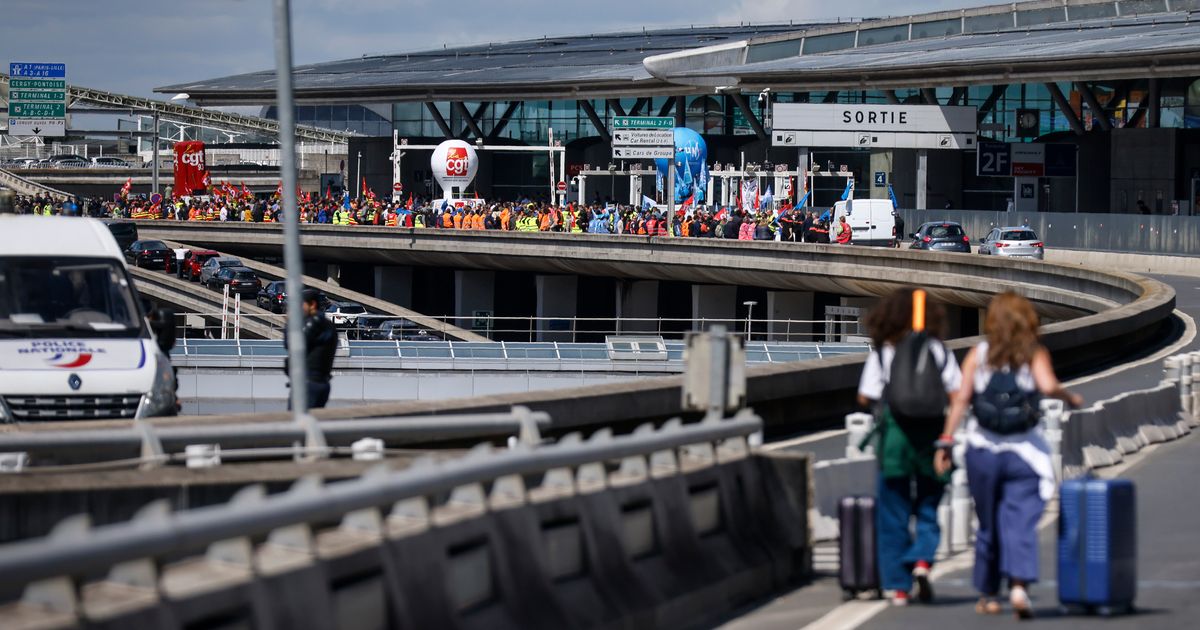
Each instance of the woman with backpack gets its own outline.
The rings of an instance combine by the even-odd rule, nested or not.
[[[1063,388],[1055,374],[1048,351],[1040,344],[1038,332],[1039,319],[1030,301],[1014,292],[997,294],[988,305],[985,321],[986,341],[977,345],[963,358],[963,372],[971,380],[953,397],[934,464],[938,472],[950,469],[949,448],[970,404],[975,411],[965,430],[967,476],[979,523],[975,547],[974,587],[982,594],[975,611],[983,615],[1000,613],[999,593],[1002,578],[1007,577],[1010,584],[1010,602],[1017,617],[1025,620],[1033,615],[1026,587],[1038,579],[1038,546],[1037,525],[1046,503],[1055,493],[1055,477],[1050,452],[1040,424],[1039,400],[1043,396],[1059,398],[1076,408],[1084,403],[1080,396]]]
[[[917,600],[927,603],[934,598],[928,577],[940,539],[937,511],[948,477],[934,472],[933,459],[949,393],[957,391],[962,377],[955,358],[940,341],[945,320],[944,307],[927,299],[924,290],[903,288],[885,297],[867,314],[866,323],[874,347],[865,363],[858,390],[859,404],[875,407],[876,427],[871,436],[877,440],[875,450],[880,469],[876,505],[876,531],[880,587],[889,593],[893,605],[906,605],[915,584]],[[910,532],[910,519],[916,517],[915,538]]]

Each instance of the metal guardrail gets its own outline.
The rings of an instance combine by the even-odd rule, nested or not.
[[[45,185],[15,174],[8,170],[0,169],[0,185],[12,189],[15,193],[25,195],[48,194],[64,199],[70,198],[72,195],[63,191]]]
[[[429,525],[431,496],[451,503],[469,496],[483,509],[483,484],[491,483],[493,494],[509,498],[526,496],[522,477],[543,475],[542,486],[560,496],[574,494],[576,485],[605,484],[607,462],[620,462],[620,471],[645,480],[653,468],[655,478],[689,469],[743,459],[761,439],[762,421],[747,409],[728,420],[713,415],[696,424],[683,425],[675,418],[658,429],[646,424],[629,435],[613,437],[609,430],[599,430],[584,441],[575,433],[551,445],[494,452],[484,444],[460,459],[436,464],[430,459],[418,460],[410,468],[396,472],[377,470],[360,477],[323,486],[314,478],[301,479],[288,492],[264,497],[261,486],[247,487],[230,503],[169,514],[161,501],[145,506],[133,521],[91,529],[79,518],[64,520],[50,536],[0,547],[0,589],[25,588],[25,597],[32,603],[57,610],[77,612],[76,587],[62,589],[63,579],[75,584],[87,577],[105,573],[115,582],[130,583],[129,567],[137,565],[138,585],[153,587],[158,582],[157,567],[162,559],[175,559],[208,548],[210,556],[230,559],[230,550],[247,549],[234,555],[249,560],[250,539],[265,535],[270,539],[294,540],[299,529],[302,540],[311,540],[312,527],[339,522],[354,528],[372,527],[378,532],[383,518],[396,517]]]
[[[181,426],[173,425],[157,426],[149,421],[136,420],[126,428],[10,432],[0,434],[0,453],[26,455],[25,463],[36,467],[39,458],[85,457],[89,461],[120,459],[131,465],[154,466],[181,459],[191,445],[212,445],[219,449],[223,457],[238,456],[233,451],[239,449],[278,449],[268,454],[287,456],[289,447],[294,454],[307,456],[325,454],[314,452],[326,447],[348,446],[361,439],[381,440],[388,444],[426,444],[452,440],[483,439],[511,436],[526,444],[536,444],[540,439],[540,429],[549,426],[550,415],[515,406],[509,413],[335,420],[318,421],[315,428],[325,439],[319,446],[310,443],[309,429],[292,422],[214,424]]]

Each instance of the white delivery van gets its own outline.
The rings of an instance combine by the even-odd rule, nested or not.
[[[888,199],[857,199],[836,202],[833,209],[829,236],[830,242],[836,242],[835,229],[842,215],[847,217],[847,223],[852,227],[852,237],[851,244],[890,247],[894,246],[896,238],[903,238],[905,235],[894,235],[895,219],[893,212],[893,203]]]
[[[168,311],[156,311],[153,331],[114,238],[105,224],[93,219],[0,215],[0,423],[130,418],[176,414],[176,379],[167,354],[174,345],[174,328]]]

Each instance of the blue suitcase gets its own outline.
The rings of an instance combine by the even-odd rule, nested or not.
[[[1136,592],[1136,508],[1135,489],[1132,481],[1120,479],[1104,480],[1085,477],[1064,482],[1061,489],[1058,546],[1058,588],[1060,602],[1067,608],[1081,608],[1088,612],[1107,614],[1132,611]]]

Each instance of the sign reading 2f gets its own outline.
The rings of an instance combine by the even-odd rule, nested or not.
[[[1007,177],[1012,175],[1011,145],[1001,142],[979,142],[977,146],[977,175],[982,176]]]

